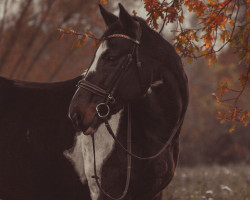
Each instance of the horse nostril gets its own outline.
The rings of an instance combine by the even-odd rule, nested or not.
[[[81,121],[81,114],[77,112],[76,111],[73,115],[73,118],[78,121]]]
[[[82,131],[83,130],[82,117],[80,113],[76,111],[77,112],[72,113],[71,116],[72,121],[74,126],[76,127],[74,128],[78,128],[77,129]]]

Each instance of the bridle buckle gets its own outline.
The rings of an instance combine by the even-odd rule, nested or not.
[[[110,93],[108,96],[108,101],[110,104],[114,104],[115,103],[115,99]]]

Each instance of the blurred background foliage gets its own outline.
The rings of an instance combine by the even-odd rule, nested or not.
[[[65,35],[62,40],[57,40],[61,35],[57,30],[58,27],[64,29],[69,27],[76,31],[84,32],[88,29],[98,37],[104,32],[105,26],[98,9],[97,1],[89,0],[76,0],[72,1],[64,0],[0,0],[0,75],[8,78],[28,81],[41,82],[49,82],[60,81],[73,78],[81,74],[89,65],[93,57],[96,48],[93,44],[93,40],[82,41],[85,45],[77,48],[78,36]],[[182,130],[181,145],[180,166],[194,166],[200,164],[211,164],[250,163],[250,132],[249,128],[242,125],[236,126],[234,133],[229,133],[232,122],[224,123],[217,118],[218,105],[211,94],[215,91],[222,80],[229,77],[233,82],[237,82],[240,74],[244,69],[241,70],[238,65],[238,59],[231,48],[226,48],[218,57],[218,61],[209,67],[207,62],[201,57],[191,64],[183,60],[185,70],[189,78],[190,96],[190,102],[184,125]],[[119,1],[132,13],[135,9],[138,16],[146,17],[142,1]],[[246,106],[249,110],[249,93],[244,93],[241,97],[239,104]],[[117,14],[117,1],[113,0],[106,5],[107,9]],[[173,44],[171,32],[166,28],[162,32],[163,37]],[[190,24],[194,23],[190,17]],[[105,0],[101,3],[107,3]]]

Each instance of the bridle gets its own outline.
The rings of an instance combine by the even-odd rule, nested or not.
[[[136,22],[137,29],[136,32],[136,39],[134,39],[129,36],[122,34],[113,34],[108,36],[103,39],[103,41],[113,38],[123,38],[131,41],[134,43],[132,48],[131,50],[124,61],[115,77],[113,82],[112,87],[107,90],[105,90],[102,88],[88,81],[84,78],[78,82],[78,88],[83,88],[91,92],[96,95],[103,97],[105,100],[101,103],[96,106],[96,110],[97,114],[100,118],[104,118],[108,116],[110,112],[109,104],[114,104],[116,101],[115,97],[114,99],[114,94],[118,87],[124,71],[126,71],[131,64],[133,60],[133,55],[135,52],[136,58],[136,63],[139,74],[141,86],[143,89],[144,85],[143,78],[141,73],[142,71],[142,66],[139,57],[139,51],[138,49],[140,44],[141,34],[141,30],[139,22]],[[103,110],[107,112],[102,112]],[[87,73],[85,74],[88,74],[88,70]]]
[[[113,104],[117,101],[114,97],[115,90],[116,91],[123,74],[122,72],[126,71],[131,64],[133,60],[133,55],[135,52],[136,60],[136,64],[138,69],[141,86],[143,89],[144,85],[142,70],[142,66],[139,57],[139,47],[142,33],[140,23],[136,22],[137,29],[136,30],[136,39],[134,39],[129,36],[122,34],[112,34],[103,39],[106,40],[113,38],[123,38],[131,41],[134,43],[132,49],[128,54],[119,71],[115,78],[113,86],[109,90],[105,90],[102,88],[88,81],[84,78],[78,82],[77,87],[82,88],[96,95],[105,98],[104,102],[100,103],[96,107],[96,112],[99,118],[103,120],[107,129],[109,133],[115,141],[127,154],[127,171],[126,184],[123,192],[121,196],[117,198],[113,197],[104,191],[99,182],[99,178],[97,175],[96,165],[95,144],[94,134],[92,134],[93,153],[94,159],[94,176],[92,176],[95,180],[98,187],[102,193],[111,199],[115,200],[119,200],[123,199],[126,195],[128,190],[130,180],[131,170],[131,156],[140,160],[148,160],[157,158],[171,143],[177,131],[178,126],[173,132],[168,140],[164,145],[159,152],[152,156],[145,157],[141,157],[132,153],[131,150],[131,111],[129,103],[127,106],[128,116],[127,143],[127,147],[126,149],[116,137],[109,123],[107,118],[110,113],[110,109],[109,104]]]

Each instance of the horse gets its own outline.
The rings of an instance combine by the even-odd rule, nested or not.
[[[179,151],[179,141],[180,133],[188,103],[188,82],[180,58],[171,44],[155,31],[150,28],[142,18],[130,15],[121,4],[119,4],[120,12],[118,17],[100,6],[100,11],[107,26],[106,30],[101,38],[101,43],[96,52],[88,71],[82,75],[82,79],[78,83],[78,87],[71,101],[69,108],[69,116],[78,134],[76,138],[76,145],[65,154],[71,160],[82,182],[87,182],[89,187],[92,200],[120,199],[129,200],[161,200],[162,191],[172,180],[178,159]]]
[[[74,146],[74,140],[76,133],[67,115],[70,102],[75,90],[75,86],[81,77],[77,77],[71,80],[54,83],[37,83],[18,81],[0,77],[0,199],[7,200],[84,200],[90,200],[89,189],[87,183],[83,184],[80,180],[71,162],[65,157],[63,153]]]

